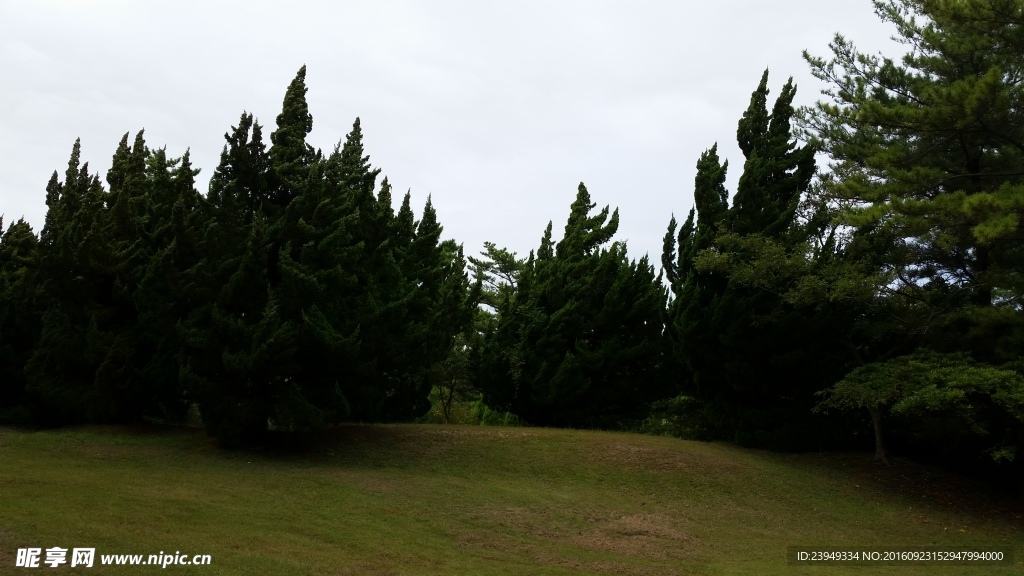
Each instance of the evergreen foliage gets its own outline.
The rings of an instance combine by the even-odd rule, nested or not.
[[[993,373],[1020,368],[1024,321],[1021,311],[1024,265],[1019,223],[1024,202],[1021,132],[1021,64],[1024,5],[1017,0],[898,0],[874,3],[879,17],[895,26],[899,41],[911,49],[901,60],[862,54],[844,37],[836,35],[829,60],[805,54],[814,74],[829,83],[826,100],[804,111],[804,132],[831,157],[832,177],[824,181],[820,202],[829,205],[849,234],[846,262],[849,272],[836,277],[868,287],[860,300],[868,326],[857,357],[860,367],[831,389],[833,400],[907,361],[918,346],[947,354],[923,359],[922,378],[950,372],[950,357],[964,374],[947,382],[948,390],[964,391],[965,378],[973,383],[969,402],[984,413],[999,413],[1003,395],[985,384]],[[956,459],[975,467],[984,452],[971,438],[979,425],[973,418],[965,422],[960,409],[913,411],[919,425],[932,421],[928,434],[911,433],[921,450],[955,454]],[[1021,450],[1021,422],[1011,416],[1000,420],[1001,454],[1010,456]],[[951,442],[948,430],[960,430],[959,441]],[[940,406],[934,393],[924,405]]]
[[[376,192],[377,169],[371,167],[363,150],[360,122],[328,158],[305,142],[312,127],[303,67],[288,88],[268,150],[260,124],[247,112],[225,137],[226,143],[206,196],[197,193],[190,157],[169,158],[164,149],[149,150],[141,131],[130,145],[127,134],[116,149],[105,190],[80,162],[80,145],[76,142],[63,183],[55,172],[47,187],[48,214],[39,241],[23,221],[10,227],[0,241],[0,352],[3,356],[2,418],[11,419],[15,406],[47,417],[39,423],[136,421],[147,417],[176,422],[195,404],[209,433],[229,447],[262,442],[269,431],[315,431],[342,420],[409,420],[429,409],[430,373],[458,348],[457,335],[469,333],[479,295],[471,289],[461,245],[441,238],[442,228],[429,198],[420,221],[415,220],[408,193],[396,215],[386,178]]]
[[[232,134],[211,184],[206,266],[198,284],[210,293],[198,301],[217,302],[193,318],[188,339],[196,356],[185,374],[211,432],[233,445],[259,438],[268,428],[296,431],[318,430],[347,418],[366,421],[411,419],[429,410],[429,370],[451,350],[455,336],[467,328],[473,314],[461,246],[439,239],[442,231],[429,198],[421,222],[414,222],[407,195],[397,216],[391,205],[391,187],[385,178],[376,194],[377,169],[371,167],[363,150],[359,119],[344,141],[326,159],[304,142],[312,123],[305,103],[304,68],[288,89],[269,153],[262,144],[260,126],[246,114]]]
[[[830,333],[843,330],[842,320],[826,308],[808,309],[783,296],[789,285],[808,272],[815,259],[807,243],[820,222],[816,218],[803,219],[799,208],[815,174],[814,147],[797,145],[791,132],[795,87],[788,81],[769,112],[766,71],[738,125],[737,140],[746,160],[731,207],[725,187],[727,164],[720,161],[716,146],[705,152],[697,163],[693,209],[676,235],[677,222],[672,218],[665,238],[662,262],[674,296],[668,310],[666,342],[682,387],[704,407],[702,428],[714,436],[732,438],[742,443],[783,448],[807,448],[807,429],[824,424],[810,421],[815,392],[841,375],[842,364],[825,344]]]
[[[935,315],[933,328],[944,327],[947,334],[973,334],[967,341],[944,343],[938,346],[971,350],[977,358],[997,362],[1014,360],[1019,354],[1021,338],[1020,307],[1022,257],[1019,218],[1024,204],[1020,110],[1020,55],[1024,42],[1018,35],[1024,7],[1014,0],[975,0],[959,2],[901,1],[875,3],[879,16],[897,27],[900,41],[914,49],[902,62],[861,54],[842,36],[835,37],[830,61],[806,55],[814,73],[832,86],[825,94],[831,99],[807,111],[807,130],[833,159],[833,170],[839,177],[830,191],[833,201],[844,206],[844,223],[858,230],[871,229],[894,239],[885,264],[896,274],[877,278],[876,284],[893,285],[930,308],[953,311]]]
[[[468,260],[472,266],[474,278],[480,285],[482,303],[486,306],[495,314],[500,314],[501,310],[506,309],[517,290],[519,280],[525,267],[525,260],[517,257],[516,253],[498,247],[492,242],[484,242],[485,249],[481,254],[482,258],[469,257]]]
[[[114,374],[130,354],[118,333],[126,327],[123,315],[124,277],[128,255],[124,246],[114,246],[110,235],[121,222],[107,215],[108,196],[97,176],[88,174],[88,164],[80,165],[80,145],[76,140],[63,184],[54,173],[47,187],[48,216],[40,237],[38,256],[40,281],[38,302],[42,316],[41,339],[25,369],[29,388],[51,407],[51,416],[55,421],[72,420],[114,421],[140,417],[131,389],[134,381],[114,382]],[[123,212],[128,206],[128,198],[123,198],[118,209]],[[119,155],[124,156],[126,151],[119,149]]]
[[[478,376],[487,406],[510,411],[531,424],[598,427],[621,426],[625,421],[640,417],[652,401],[669,395],[662,384],[661,337],[665,293],[645,257],[638,262],[628,260],[622,242],[606,247],[618,228],[618,211],[610,214],[607,206],[595,215],[589,192],[581,182],[560,242],[553,243],[550,222],[535,257],[532,253],[519,274],[516,289],[499,308],[496,328],[483,345]],[[512,268],[505,252],[493,251],[507,269]]]
[[[142,261],[134,270],[137,281],[133,299],[138,313],[138,336],[136,342],[140,376],[147,382],[156,405],[154,415],[164,420],[178,421],[188,409],[189,401],[179,384],[179,357],[183,346],[178,325],[192,311],[194,292],[188,282],[189,271],[198,263],[199,255],[194,237],[199,228],[199,209],[201,197],[196,190],[194,179],[199,170],[192,168],[188,150],[181,158],[168,159],[164,148],[152,152],[147,161],[147,170],[152,186],[143,210],[140,229]]]
[[[26,390],[25,367],[39,338],[40,318],[33,305],[38,283],[36,264],[38,240],[28,223],[21,219],[10,225],[0,237],[0,423],[30,424],[32,420],[33,403]],[[3,231],[3,221],[0,217],[0,231]]]

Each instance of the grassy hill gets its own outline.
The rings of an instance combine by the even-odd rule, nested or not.
[[[98,428],[34,432],[0,429],[0,574],[37,573],[15,568],[15,550],[24,547],[94,547],[101,554],[210,554],[210,566],[153,566],[38,569],[38,573],[239,575],[580,574],[978,574],[979,567],[787,567],[787,545],[868,545],[1017,546],[1017,565],[981,569],[987,575],[1024,573],[1024,513],[1019,502],[987,496],[954,477],[898,460],[889,468],[873,464],[863,454],[781,455],[712,444],[626,434],[565,430],[422,425],[354,426],[341,427],[301,455],[281,455],[270,451],[226,452],[214,447],[199,430]]]

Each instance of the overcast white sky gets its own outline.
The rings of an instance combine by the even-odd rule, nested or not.
[[[45,215],[44,186],[55,168],[62,176],[75,138],[82,138],[83,159],[104,178],[120,136],[144,128],[148,145],[178,156],[190,146],[202,193],[219,159],[224,134],[246,109],[272,132],[286,87],[302,64],[307,64],[308,103],[315,122],[309,143],[328,152],[361,116],[366,152],[399,192],[411,189],[417,215],[430,193],[446,233],[475,255],[486,239],[524,255],[536,246],[549,219],[559,238],[579,181],[584,181],[596,203],[620,208],[621,223],[617,239],[628,241],[630,255],[659,262],[662,238],[671,213],[684,216],[691,206],[695,160],[717,140],[721,154],[731,161],[729,186],[732,191],[743,164],[735,140],[736,124],[765,67],[770,69],[771,100],[790,75],[798,83],[797,105],[818,100],[821,85],[811,77],[800,51],[826,56],[833,33],[841,32],[864,50],[894,54],[890,29],[876,18],[870,0],[568,1],[256,1],[0,0],[0,208],[6,226],[23,215],[39,233]]]

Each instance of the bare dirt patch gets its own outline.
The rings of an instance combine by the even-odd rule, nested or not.
[[[694,536],[681,528],[673,518],[659,514],[633,514],[602,521],[593,529],[581,532],[569,540],[581,547],[603,551],[625,556],[666,559],[683,559],[692,556],[692,548],[697,540]]]
[[[692,556],[692,548],[698,539],[685,528],[680,520],[664,514],[654,513],[630,514],[606,513],[584,510],[573,512],[569,518],[559,518],[551,510],[540,508],[507,507],[489,511],[487,517],[498,526],[500,532],[508,532],[546,540],[569,543],[580,547],[624,556],[666,559],[684,559]],[[458,539],[462,545],[482,545],[508,551],[511,547],[506,543],[497,547],[472,534],[463,534]]]
[[[679,563],[693,560],[700,541],[683,526],[681,521],[665,514],[643,513],[603,512],[591,509],[561,510],[539,507],[505,506],[469,514],[476,528],[463,527],[455,537],[458,547],[484,550],[507,557],[528,558],[539,564],[564,567],[590,574],[682,574]]]

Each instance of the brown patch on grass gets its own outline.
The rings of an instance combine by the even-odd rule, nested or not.
[[[658,514],[633,514],[599,522],[599,526],[570,538],[573,543],[583,547],[626,556],[665,559],[685,559],[693,555],[690,551],[697,539],[692,535],[679,527],[672,518]]]
[[[485,550],[498,554],[495,561],[505,557],[526,558],[539,565],[557,566],[585,573],[644,575],[681,574],[677,562],[692,560],[696,538],[679,526],[672,517],[660,514],[601,514],[593,510],[561,511],[540,507],[507,506],[472,515],[474,519],[484,519],[493,526],[482,530],[468,530],[455,536],[458,547]],[[614,556],[623,556],[623,562],[616,562]],[[566,517],[559,512],[569,512]]]
[[[654,559],[686,559],[692,556],[692,548],[697,538],[681,527],[679,521],[671,516],[655,513],[602,515],[590,510],[577,511],[568,519],[557,519],[550,509],[531,507],[506,507],[489,511],[487,516],[502,529],[501,533],[516,533],[543,540],[564,542],[587,549],[631,557],[640,557]],[[457,539],[462,546],[476,546],[517,553],[529,553],[532,546],[513,546],[506,540],[495,541],[484,539],[473,533],[461,534]],[[581,521],[591,525],[580,527]]]
[[[505,507],[500,509],[495,509],[489,512],[495,523],[504,528],[510,528],[528,535],[545,538],[557,538],[561,535],[559,531],[551,528],[551,514],[549,509],[533,507]]]

